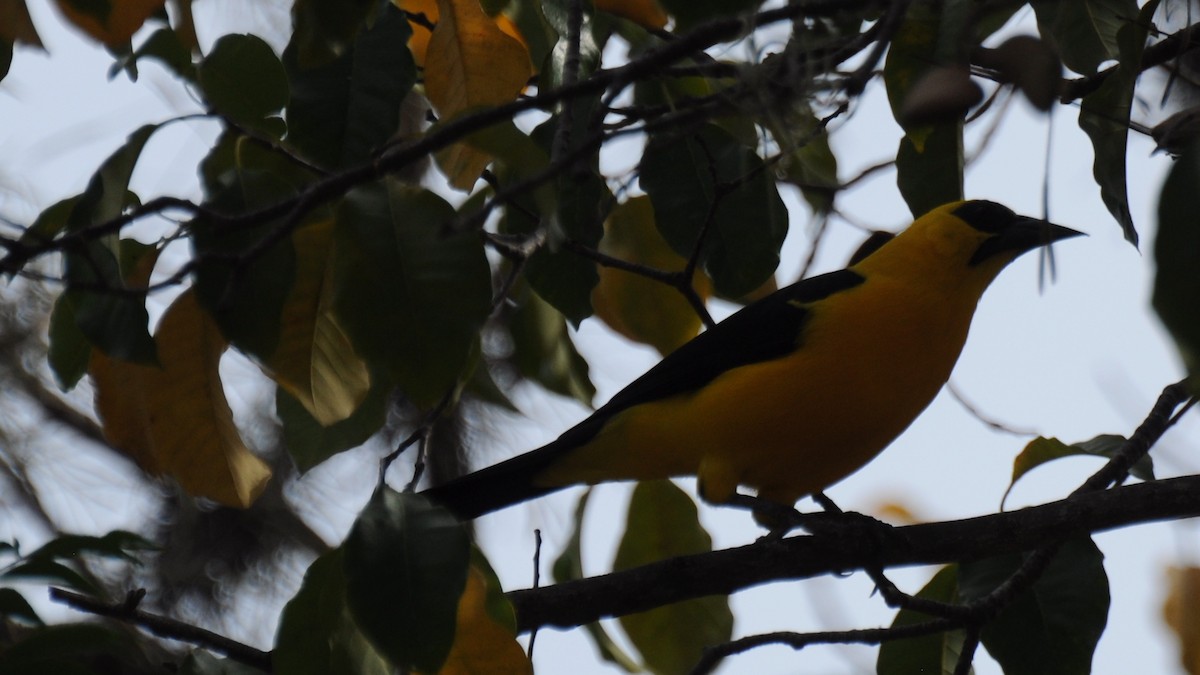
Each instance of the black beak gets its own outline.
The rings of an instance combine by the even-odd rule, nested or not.
[[[982,243],[969,261],[969,265],[973,266],[1001,253],[1010,253],[1012,259],[1028,251],[1064,239],[1085,235],[1085,233],[1039,219],[1022,216],[1017,216],[1014,221],[994,234]]]

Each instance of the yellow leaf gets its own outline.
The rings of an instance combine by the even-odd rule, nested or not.
[[[431,34],[430,29],[426,26],[410,20],[410,26],[413,31],[408,43],[416,64],[423,69]],[[424,15],[428,23],[437,25],[439,18],[438,0],[392,0],[397,7],[411,15]],[[503,14],[497,14],[493,18],[500,30],[518,41],[527,48],[527,43],[514,22],[507,16]]]
[[[75,0],[57,0],[58,7],[67,20],[92,37],[110,47],[119,47],[127,43],[148,18],[163,7],[165,0],[108,0],[108,2],[79,2]]]
[[[279,344],[267,365],[268,372],[279,385],[300,402],[322,426],[329,426],[350,416],[366,397],[371,385],[367,364],[355,353],[352,343],[340,324],[333,309],[332,220],[325,220],[298,229],[293,238],[297,257],[295,281],[282,310]]]
[[[530,675],[534,672],[531,663],[510,629],[497,621],[487,611],[487,582],[483,573],[473,565],[469,570],[466,587],[459,603],[454,641],[449,654],[438,675]]]
[[[461,113],[483,107],[493,107],[513,101],[526,84],[532,73],[528,49],[521,41],[505,33],[482,9],[478,0],[438,0],[438,24],[430,37],[425,60],[425,90],[431,103],[443,119],[449,119]],[[453,186],[468,191],[490,161],[490,156],[468,145],[458,144],[437,155],[438,164]]]
[[[96,408],[109,444],[131,457],[146,472],[173,476],[190,495],[209,498],[229,506],[248,507],[261,492],[270,476],[270,469],[247,449],[239,436],[219,377],[218,362],[227,345],[213,321],[197,303],[190,289],[179,297],[165,312],[156,334],[160,367],[145,366],[108,358],[95,349],[88,367],[96,389]]]
[[[594,5],[597,10],[604,11],[630,20],[643,26],[654,29],[662,29],[668,21],[668,16],[657,0],[595,0]]]
[[[0,38],[10,43],[23,43],[42,48],[42,43],[31,18],[24,0],[2,0],[0,4]]]
[[[695,336],[701,325],[700,317],[680,292],[667,285],[640,275],[610,267],[599,266],[600,279],[592,294],[592,302],[596,315],[617,332],[634,341],[654,346],[661,354],[666,355]],[[605,234],[600,243],[601,252],[616,258],[662,271],[681,271],[686,265],[686,260],[671,249],[656,228],[653,209],[649,197],[642,196],[631,199],[615,208],[605,224]],[[703,300],[711,295],[711,282],[698,270],[693,278],[693,286]]]
[[[1200,568],[1194,567],[1177,568],[1173,567],[1168,569],[1169,592],[1163,608],[1164,620],[1175,633],[1180,642],[1180,662],[1189,675],[1200,675]]]

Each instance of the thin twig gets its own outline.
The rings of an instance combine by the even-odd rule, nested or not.
[[[83,612],[106,617],[141,627],[158,636],[201,646],[240,662],[267,672],[272,672],[271,654],[216,633],[172,618],[154,614],[138,609],[135,602],[106,603],[84,595],[58,588],[49,588],[50,598]]]

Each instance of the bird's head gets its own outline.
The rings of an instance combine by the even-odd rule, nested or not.
[[[983,200],[951,202],[937,208],[920,217],[907,229],[856,264],[854,268],[876,274],[916,274],[935,283],[975,285],[980,294],[1003,268],[1023,253],[1059,240],[1084,234],[1075,230],[1034,218],[1019,215],[1001,204]]]

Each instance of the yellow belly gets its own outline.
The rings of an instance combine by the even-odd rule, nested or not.
[[[705,498],[718,502],[727,500],[739,484],[755,488],[761,496],[786,505],[803,496],[826,488],[869,462],[913,421],[943,386],[961,350],[974,309],[974,301],[956,306],[940,292],[921,293],[874,279],[839,296],[844,302],[818,304],[803,331],[800,349],[788,357],[729,370],[696,393],[635,406],[615,416],[593,440],[571,452],[540,475],[537,482],[553,485],[698,474]]]

